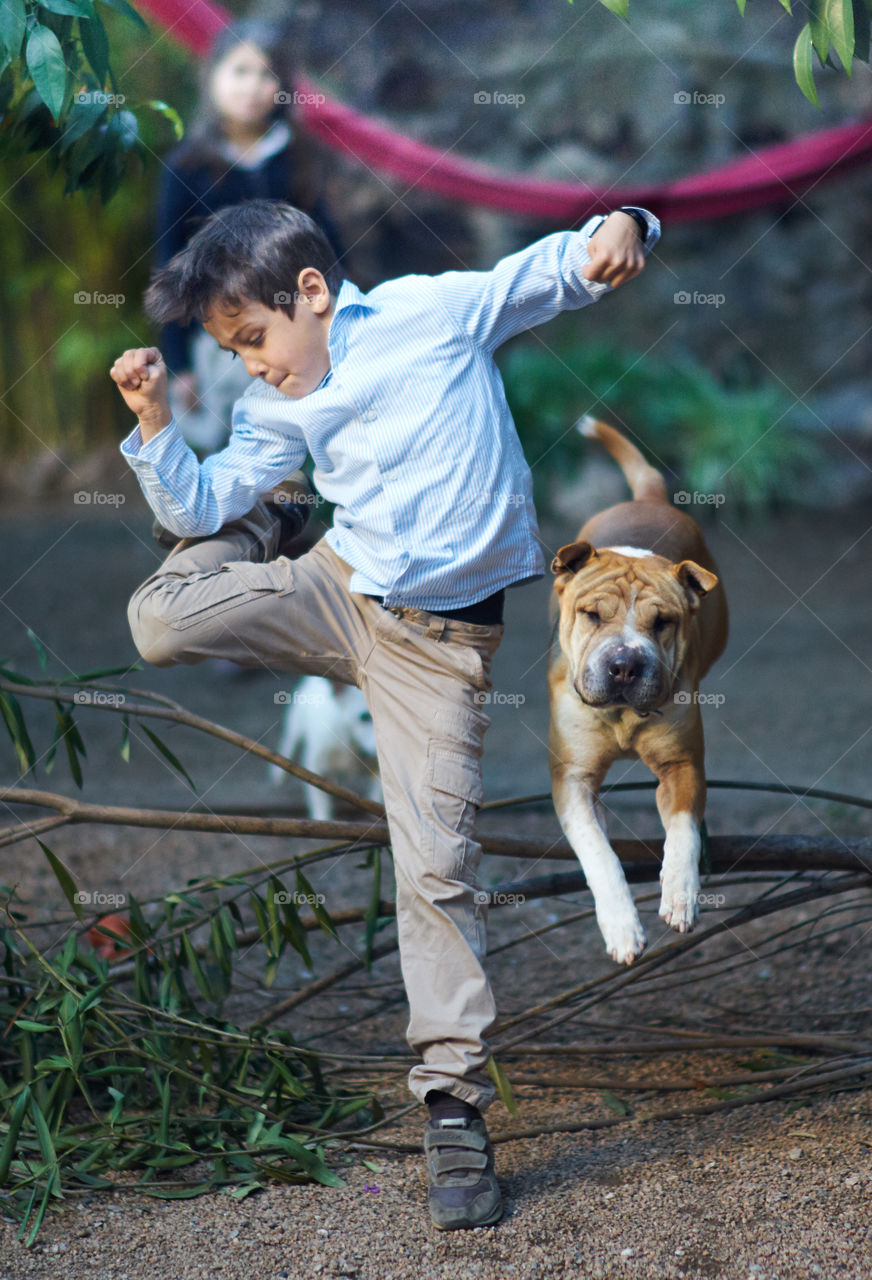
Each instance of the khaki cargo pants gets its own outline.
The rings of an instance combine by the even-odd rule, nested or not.
[[[486,1111],[494,1097],[494,1086],[485,1071],[490,1052],[485,1037],[497,1014],[485,969],[487,905],[476,900],[481,849],[474,837],[475,815],[482,800],[481,761],[483,738],[490,721],[480,705],[480,695],[491,689],[490,663],[505,628],[457,622],[420,610],[405,610],[400,617],[372,598],[348,590],[352,569],[322,540],[299,559],[275,558],[280,526],[263,503],[208,538],[182,540],[132,596],[127,612],[135,645],[145,660],[161,667],[219,657],[244,665],[316,674],[360,686],[372,715],[395,867],[397,920],[401,967],[410,1009],[406,1040],[422,1061],[409,1071],[409,1089],[421,1102],[431,1088],[443,1089]]]

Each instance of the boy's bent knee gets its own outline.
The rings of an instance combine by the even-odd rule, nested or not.
[[[179,661],[180,638],[177,632],[158,616],[154,608],[153,597],[148,595],[141,597],[136,594],[130,600],[127,611],[129,625],[135,645],[141,657],[150,664],[161,667],[173,665]]]

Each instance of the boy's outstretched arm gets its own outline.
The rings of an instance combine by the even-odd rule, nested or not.
[[[645,241],[634,217],[622,211],[589,219],[580,230],[556,232],[499,261],[490,272],[460,271],[447,272],[432,278],[437,297],[457,323],[477,345],[490,352],[514,335],[545,322],[565,310],[577,309],[598,300],[601,296],[638,275],[660,235],[660,221],[646,210],[638,209],[639,218],[647,227]]]

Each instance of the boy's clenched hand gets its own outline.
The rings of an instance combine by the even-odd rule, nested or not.
[[[645,267],[645,258],[637,224],[629,215],[620,211],[613,211],[589,239],[587,251],[591,262],[581,272],[586,280],[607,283],[614,288],[637,276]]]
[[[156,347],[128,349],[116,360],[110,370],[110,375],[116,383],[125,402],[138,419],[144,440],[158,433],[172,418],[167,392],[167,371],[160,352]]]

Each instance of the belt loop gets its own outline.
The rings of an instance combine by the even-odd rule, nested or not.
[[[435,639],[441,639],[446,625],[447,619],[439,615],[434,614],[430,618],[426,635]]]

